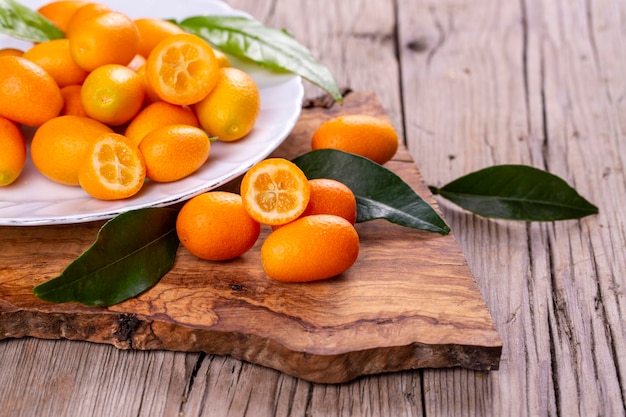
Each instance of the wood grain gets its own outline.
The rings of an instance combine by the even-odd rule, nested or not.
[[[625,259],[624,220],[624,118],[625,55],[623,27],[624,3],[607,0],[577,1],[526,0],[519,2],[484,1],[402,4],[399,19],[405,107],[418,110],[406,113],[408,147],[425,177],[435,186],[491,164],[519,163],[532,165],[560,176],[600,207],[600,215],[581,220],[544,224],[517,224],[479,219],[444,203],[441,207],[455,231],[504,340],[503,360],[497,378],[489,374],[485,382],[464,371],[424,372],[427,415],[460,415],[467,409],[471,415],[589,415],[622,416],[626,414],[624,377],[626,350],[624,280]],[[445,392],[458,392],[461,400],[451,404]]]
[[[481,370],[497,369],[501,348],[500,340],[461,251],[453,237],[406,229],[381,220],[357,225],[361,246],[358,262],[353,268],[335,279],[306,284],[285,284],[268,279],[262,272],[259,248],[270,228],[265,229],[255,248],[236,260],[218,263],[201,261],[181,247],[174,268],[157,285],[137,297],[108,308],[92,308],[75,304],[52,304],[43,302],[32,295],[32,287],[59,274],[69,262],[89,246],[102,223],[64,226],[1,228],[2,244],[6,249],[0,256],[4,269],[0,279],[0,337],[62,338],[112,344],[122,349],[189,351],[226,355],[275,369],[311,381],[330,383],[344,382],[362,375],[428,367],[460,366]],[[360,113],[384,116],[384,111],[373,95],[353,93],[345,97],[345,103],[330,110],[316,107],[306,109],[286,142],[272,155],[291,158],[309,149],[312,132],[325,120],[337,114]],[[419,192],[434,203],[415,166],[408,161],[397,161],[389,165]],[[404,148],[398,156],[408,158]]]

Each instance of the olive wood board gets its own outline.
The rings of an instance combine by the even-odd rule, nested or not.
[[[284,283],[271,280],[261,271],[260,246],[271,229],[264,227],[255,246],[240,258],[224,262],[211,262],[198,259],[180,246],[174,267],[155,286],[137,297],[107,308],[85,306],[75,303],[55,304],[44,302],[33,295],[32,287],[60,274],[65,267],[92,244],[103,221],[70,225],[0,227],[0,339],[31,337],[50,339],[66,339],[110,344],[120,349],[185,351],[225,355],[274,369],[306,380],[323,383],[342,383],[364,375],[421,368],[463,367],[476,370],[498,369],[502,346],[501,340],[461,250],[452,233],[445,236],[403,227],[381,220],[356,224],[361,246],[358,258],[352,268],[338,277],[312,283]],[[328,100],[314,100],[304,103],[301,117],[290,135],[272,156],[291,158],[310,150],[310,139],[315,129],[324,121],[340,114],[359,113],[388,118],[377,99],[372,93],[349,92],[342,103],[331,105]],[[386,164],[438,210],[437,206],[407,150],[402,145],[394,159]],[[237,190],[237,180],[223,188]]]

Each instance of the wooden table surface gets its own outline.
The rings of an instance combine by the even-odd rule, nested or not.
[[[108,345],[59,340],[15,339],[0,341],[0,373],[5,377],[0,385],[0,416],[507,416],[626,416],[626,173],[626,1],[611,0],[468,0],[428,2],[421,0],[231,0],[227,3],[274,27],[286,27],[333,71],[341,87],[376,93],[428,184],[441,185],[475,170],[497,164],[525,164],[548,170],[564,179],[600,208],[600,214],[577,221],[527,223],[487,220],[468,213],[441,199],[439,205],[464,253],[503,342],[500,370],[482,373],[458,368],[415,370],[365,377],[340,385],[315,384],[230,358],[196,353],[122,351]],[[306,98],[318,97],[321,91],[307,83]]]

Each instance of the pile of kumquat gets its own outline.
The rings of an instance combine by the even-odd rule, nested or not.
[[[310,282],[334,277],[348,270],[355,262],[359,253],[359,237],[354,226],[356,219],[356,199],[350,188],[340,182],[330,179],[308,179],[299,167],[284,158],[268,158],[254,165],[243,177],[240,187],[240,194],[220,191],[210,191],[192,198],[184,204],[177,218],[176,228],[181,244],[196,257],[211,261],[223,261],[241,256],[253,246],[259,237],[261,225],[271,226],[272,231],[263,242],[261,249],[262,268],[268,276],[276,280],[288,282]]]
[[[53,1],[36,10],[65,33],[65,38],[41,42],[24,51],[6,48],[0,51],[0,140],[3,150],[0,156],[0,185],[11,185],[22,172],[27,156],[25,139],[20,129],[21,124],[35,128],[30,147],[30,157],[37,170],[53,181],[70,186],[80,186],[90,195],[98,199],[113,200],[131,197],[141,190],[147,178],[156,182],[177,181],[197,171],[209,158],[212,140],[235,141],[245,137],[253,128],[260,112],[259,88],[247,73],[231,66],[227,57],[198,36],[187,33],[173,23],[157,18],[134,19],[103,4],[83,1]]]

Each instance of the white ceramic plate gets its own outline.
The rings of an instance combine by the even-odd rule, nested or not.
[[[250,64],[234,61],[233,65],[243,69],[254,78],[261,91],[261,113],[253,130],[245,139],[232,143],[213,142],[209,160],[202,169],[185,179],[172,183],[160,184],[147,182],[139,194],[130,199],[110,202],[97,200],[89,196],[79,187],[63,186],[47,179],[37,171],[29,159],[21,176],[10,186],[0,188],[0,225],[36,225],[77,223],[110,218],[127,211],[152,206],[168,206],[220,186],[244,173],[253,165],[266,157],[281,144],[291,131],[300,114],[303,95],[302,80],[297,76],[272,73]],[[123,12],[133,18],[145,17],[180,18],[203,14],[249,16],[216,0],[181,0],[174,2],[167,0],[101,0],[113,9]],[[9,47],[27,48],[30,44],[0,34],[0,48]],[[38,0],[24,0],[20,2],[34,9],[47,2]]]

